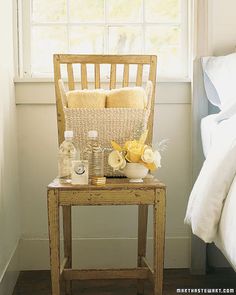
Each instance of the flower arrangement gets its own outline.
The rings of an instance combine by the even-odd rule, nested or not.
[[[160,167],[161,167],[161,156],[158,150],[154,150],[151,146],[145,144],[148,132],[148,129],[140,136],[139,140],[134,140],[126,141],[123,147],[114,141],[111,141],[111,144],[114,150],[109,154],[108,161],[109,165],[115,170],[120,170],[124,169],[127,163],[138,163],[143,165],[149,170],[153,171]]]

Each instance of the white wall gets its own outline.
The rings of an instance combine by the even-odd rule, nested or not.
[[[11,294],[15,282],[17,277],[17,255],[16,251],[19,239],[20,232],[19,221],[19,194],[18,181],[17,148],[16,117],[16,113],[13,77],[14,79],[13,64],[13,43],[12,24],[13,20],[12,13],[12,1],[0,1],[0,34],[1,38],[0,49],[1,55],[0,78],[1,99],[0,116],[0,189],[0,295],[6,295]]]
[[[57,170],[56,158],[57,148],[57,138],[56,115],[54,100],[54,91],[52,83],[16,83],[16,94],[18,118],[18,130],[20,178],[23,222],[21,246],[20,247],[21,265],[23,269],[44,269],[49,266],[48,254],[46,192],[46,185],[56,176]],[[157,176],[166,182],[168,190],[167,203],[166,253],[165,260],[166,267],[189,267],[189,228],[183,224],[184,215],[190,188],[190,92],[190,83],[160,83],[157,88],[157,97],[155,127],[155,140],[166,138],[170,139],[168,151],[163,155],[163,167],[158,171]],[[105,207],[91,208],[77,208],[73,210],[74,231],[75,261],[80,251],[79,266],[88,267],[100,266],[104,267],[132,265],[136,263],[137,208],[131,207]],[[152,237],[151,225],[147,236]],[[150,257],[151,247],[149,247]]]
[[[212,0],[212,13],[211,17],[212,21],[211,40],[210,40],[214,56],[215,55],[222,55],[230,53],[235,51],[236,47],[236,19],[235,15],[236,7],[236,0],[218,0],[216,1]]]

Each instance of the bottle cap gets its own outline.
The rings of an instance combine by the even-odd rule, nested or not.
[[[73,131],[66,131],[64,132],[64,136],[65,140],[67,138],[73,138]]]
[[[92,130],[88,131],[88,137],[91,138],[97,138],[98,136],[98,132],[95,130]]]
[[[101,177],[92,177],[91,182],[92,185],[101,186],[106,184],[106,177],[105,177],[99,176]]]

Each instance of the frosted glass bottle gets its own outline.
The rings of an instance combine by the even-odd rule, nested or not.
[[[71,181],[71,175],[72,161],[77,159],[77,151],[75,146],[73,143],[73,131],[66,131],[64,132],[64,136],[65,140],[62,143],[59,148],[58,159],[58,175],[60,183],[70,183]]]
[[[83,158],[84,160],[88,160],[89,170],[89,178],[91,179],[95,177],[103,177],[104,175],[104,152],[98,140],[98,132],[94,130],[88,132],[88,138],[86,147],[83,154]]]

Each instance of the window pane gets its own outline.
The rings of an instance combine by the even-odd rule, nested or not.
[[[180,11],[180,0],[145,0],[146,5],[145,8],[145,18],[147,22],[174,22],[179,21]]]
[[[142,50],[141,47],[142,41],[142,33],[141,26],[130,27],[126,26],[121,26],[123,27],[110,27],[109,30],[109,53],[118,54],[123,54],[127,53],[136,54],[140,54]]]
[[[160,25],[156,26],[148,26],[146,30],[145,41],[145,50],[147,54],[156,54],[158,57],[158,65],[157,67],[158,71],[158,75],[167,77],[180,76],[180,72],[183,67],[184,63],[182,62],[181,55],[181,40],[180,35],[181,35],[179,26],[173,26]]]
[[[140,22],[142,18],[142,0],[128,0],[130,1],[124,0],[110,0],[107,2],[108,8],[108,21],[111,22]]]
[[[66,0],[56,0],[58,1],[52,0],[33,0],[32,3],[32,17],[33,21],[38,22],[47,22],[62,21],[66,21],[67,13],[66,4]]]
[[[31,25],[31,48],[26,48],[26,51],[31,51],[31,55],[26,63],[31,65],[31,70],[33,74],[53,73],[52,55],[56,52],[63,53],[98,54],[140,54],[145,53],[158,55],[158,74],[162,76],[182,76],[186,74],[187,70],[187,64],[188,42],[186,26],[187,26],[187,18],[182,17],[182,13],[187,16],[187,0],[181,0],[69,0],[28,0],[31,4]]]
[[[70,7],[70,21],[75,22],[100,22],[104,21],[104,0],[71,0],[69,1]]]
[[[70,52],[77,53],[82,53],[87,54],[91,53],[96,54],[94,53],[100,54],[104,53],[104,27],[94,26],[71,26],[70,29]]]
[[[53,72],[53,53],[65,53],[67,50],[67,31],[65,26],[58,26],[32,26],[31,51],[31,67],[32,73],[36,73],[43,72],[41,73],[49,72]]]
[[[146,52],[151,54],[151,53],[155,54],[156,50],[161,47],[171,46],[175,45],[179,45],[181,41],[180,40],[180,27],[178,26],[172,26],[159,25],[155,26],[147,26],[146,30],[145,37]]]
[[[187,74],[184,72],[185,68],[184,67],[185,63],[181,58],[181,51],[180,47],[169,47],[158,50],[157,54],[158,58],[157,71],[158,75],[164,77],[177,77],[184,76]],[[185,61],[186,59],[188,57],[185,57]]]

